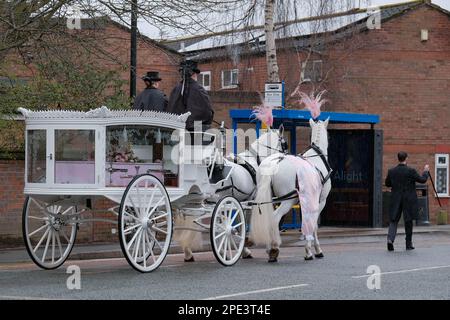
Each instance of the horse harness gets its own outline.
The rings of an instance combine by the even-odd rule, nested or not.
[[[329,164],[328,160],[320,148],[316,144],[312,143],[305,151],[297,156],[302,158],[306,160],[308,158],[316,157],[320,157],[327,170],[326,177],[320,169],[314,166],[320,176],[321,180],[322,186],[329,180],[333,171]],[[288,193],[282,196],[274,198],[270,202],[258,203],[250,203],[254,205],[259,205],[272,203],[278,203],[286,200],[290,200],[295,198],[298,196],[298,192],[299,188],[298,179],[295,179],[295,189]],[[305,153],[312,149],[318,154],[309,156],[304,156]],[[285,155],[282,155],[277,158],[273,159],[277,161],[277,164],[284,159]],[[273,186],[271,183],[272,194],[274,194]],[[261,214],[261,210],[259,209],[259,210]]]
[[[316,167],[315,167],[319,174],[321,178],[322,185],[324,185],[330,178],[333,171],[333,170],[329,164],[328,160],[322,151],[319,146],[318,146],[313,142],[302,154],[298,155],[300,157],[304,159],[316,157],[320,157],[327,171],[327,173],[325,177],[323,173],[323,172]],[[311,149],[315,151],[317,155],[308,156],[304,156],[305,153]]]

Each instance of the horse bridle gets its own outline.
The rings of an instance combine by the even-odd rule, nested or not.
[[[282,135],[278,139],[281,150],[277,148],[274,148],[270,146],[263,144],[258,141],[257,140],[257,144],[262,146],[270,150],[274,150],[278,153],[281,153],[286,154],[287,152],[288,147],[287,143]],[[250,149],[252,153],[253,153],[256,155],[258,167],[260,165],[261,161],[258,153],[251,149]]]

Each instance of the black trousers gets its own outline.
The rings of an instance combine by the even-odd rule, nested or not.
[[[393,243],[396,237],[399,219],[397,220],[391,221],[389,225],[388,236],[388,241],[390,241]],[[413,220],[405,221],[404,219],[404,222],[406,237],[405,239],[407,244],[411,244],[412,242],[413,224]]]

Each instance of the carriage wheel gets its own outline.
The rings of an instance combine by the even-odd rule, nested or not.
[[[238,261],[242,254],[244,247],[246,229],[245,226],[245,218],[243,208],[237,199],[231,196],[227,196],[218,201],[214,209],[211,220],[210,237],[213,252],[216,258],[222,265],[227,266],[233,265]]]
[[[172,236],[172,214],[169,196],[163,184],[155,176],[148,174],[144,174],[135,177],[128,185],[122,198],[119,213],[119,237],[122,250],[129,264],[135,269],[141,272],[150,272],[159,267],[166,257],[170,244]]]
[[[23,237],[27,251],[29,255],[35,264],[44,269],[53,269],[57,268],[63,264],[70,254],[75,242],[78,227],[74,215],[77,211],[75,206],[55,204],[50,204],[32,197],[27,197],[25,201],[23,209],[22,226]]]

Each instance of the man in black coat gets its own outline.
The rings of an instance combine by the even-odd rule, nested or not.
[[[173,89],[170,95],[167,111],[176,114],[182,114],[186,112],[192,112],[186,122],[186,129],[190,131],[194,131],[194,121],[201,121],[202,125],[202,131],[208,130],[212,122],[214,114],[209,95],[205,89],[197,82],[197,78],[200,71],[197,66],[197,63],[191,60],[188,60],[181,63],[180,70],[182,78],[181,82]]]
[[[397,225],[403,211],[406,237],[406,249],[410,250],[414,249],[412,242],[413,220],[418,219],[418,202],[416,190],[416,182],[422,183],[426,183],[429,173],[429,165],[424,165],[424,171],[421,175],[414,169],[407,166],[406,161],[408,156],[406,152],[398,152],[398,158],[399,164],[395,167],[389,170],[385,181],[385,185],[392,188],[390,203],[389,214],[390,222],[389,226],[387,247],[389,251],[394,251],[394,246],[393,245],[397,231]]]
[[[142,92],[136,97],[134,102],[133,109],[145,111],[147,110],[164,111],[166,110],[168,102],[166,95],[160,90],[159,91],[159,86],[161,79],[158,72],[153,71],[149,71],[146,75],[142,77],[146,85],[146,89]]]

